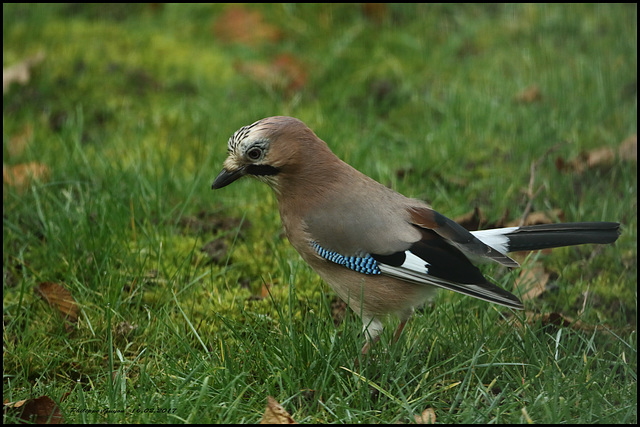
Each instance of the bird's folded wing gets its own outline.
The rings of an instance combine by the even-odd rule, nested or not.
[[[372,275],[381,274],[417,284],[440,287],[513,308],[523,308],[517,297],[488,281],[469,259],[492,260],[511,267],[519,266],[516,262],[481,241],[461,226],[426,206],[417,206],[404,197],[398,200],[388,195],[384,187],[379,189],[378,197],[359,197],[364,193],[355,191],[351,193],[350,203],[340,199],[335,199],[326,203],[321,211],[312,212],[304,219],[306,235],[310,237],[308,243],[317,256],[361,274]]]
[[[372,257],[378,262],[378,266],[382,274],[390,276],[413,283],[440,287],[481,299],[516,309],[523,309],[522,303],[516,296],[488,281],[482,274],[478,268],[471,263],[469,259],[456,248],[438,237],[432,238],[427,237],[414,244],[406,251],[384,256],[373,254]]]
[[[384,275],[419,285],[436,286],[516,309],[522,309],[522,304],[516,296],[490,282],[485,278],[477,267],[473,265],[467,257],[456,248],[434,233],[424,233],[425,237],[421,240],[410,245],[407,249],[384,255],[365,253],[358,255],[345,255],[322,246],[317,242],[311,242],[311,246],[318,256],[331,262],[365,275]]]
[[[431,230],[459,249],[465,254],[477,260],[492,260],[508,267],[518,267],[519,265],[516,261],[483,242],[463,227],[452,220],[432,209],[427,207],[410,207],[408,210],[411,216],[412,223],[416,226],[426,230]]]

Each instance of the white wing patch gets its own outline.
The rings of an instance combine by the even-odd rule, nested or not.
[[[429,274],[429,269],[430,263],[413,254],[413,253],[409,251],[405,251],[405,260],[403,264],[399,268],[407,269],[410,270],[415,271],[419,273],[425,274]]]
[[[485,244],[491,247],[501,253],[506,255],[509,251],[509,238],[505,235],[514,232],[520,228],[518,227],[508,227],[506,228],[492,229],[486,230],[472,231],[471,233],[477,238]]]
[[[429,275],[429,269],[430,263],[413,254],[411,251],[404,251],[405,259],[402,265],[398,266],[393,266],[382,263],[378,263],[378,267],[382,273],[404,280],[426,284],[432,281]]]
[[[381,272],[386,275],[410,282],[422,285],[428,285],[447,289],[487,301],[516,309],[522,309],[522,305],[518,299],[505,291],[504,294],[497,292],[498,287],[489,283],[485,284],[463,284],[440,278],[429,274],[429,263],[415,255],[409,251],[405,251],[405,260],[401,266],[393,266],[379,262],[378,266]],[[502,236],[503,240],[508,238]]]

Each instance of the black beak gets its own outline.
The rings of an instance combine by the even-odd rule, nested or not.
[[[212,189],[218,189],[226,186],[230,184],[240,178],[246,174],[246,167],[242,167],[232,171],[225,169],[221,171],[215,179],[212,185]]]

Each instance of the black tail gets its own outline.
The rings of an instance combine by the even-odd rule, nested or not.
[[[613,222],[581,222],[577,223],[544,224],[519,227],[504,234],[508,239],[508,252],[518,251],[535,250],[584,244],[605,244],[615,242],[620,234],[619,228],[621,224]]]

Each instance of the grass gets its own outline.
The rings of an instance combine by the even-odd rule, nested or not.
[[[6,402],[48,396],[58,403],[65,421],[122,423],[257,422],[270,394],[300,422],[414,422],[414,416],[431,406],[439,422],[637,423],[637,163],[621,159],[580,172],[556,169],[554,159],[569,161],[590,150],[617,146],[637,130],[637,5],[396,5],[369,15],[356,5],[247,5],[282,35],[277,41],[260,40],[254,45],[223,42],[213,28],[225,11],[224,5],[109,6],[3,4],[3,67],[43,50],[47,57],[24,86],[14,85],[3,97],[3,161],[5,168],[33,161],[48,167],[50,176],[25,187],[3,186],[3,394]],[[300,260],[281,232],[276,203],[266,186],[246,179],[213,193],[209,188],[226,154],[226,140],[239,127],[278,113],[303,119],[339,156],[363,172],[405,194],[423,199],[451,218],[479,206],[489,222],[520,217],[526,206],[531,163],[543,158],[536,171],[536,212],[562,211],[564,221],[620,221],[623,233],[614,246],[559,249],[536,257],[556,279],[540,299],[526,302],[527,310],[576,318],[583,327],[562,327],[540,319],[517,327],[512,323],[523,316],[474,299],[444,292],[411,320],[397,345],[389,346],[394,320],[368,361],[354,364],[362,341],[359,320],[350,314],[335,327],[332,291]],[[304,86],[294,91],[252,73],[285,52],[305,71]],[[41,281],[64,284],[79,305],[79,320],[72,328],[34,290]],[[485,272],[508,289],[518,275],[488,266]],[[530,102],[516,102],[517,93],[537,85],[542,96]],[[3,422],[16,422],[17,412],[5,411]]]

